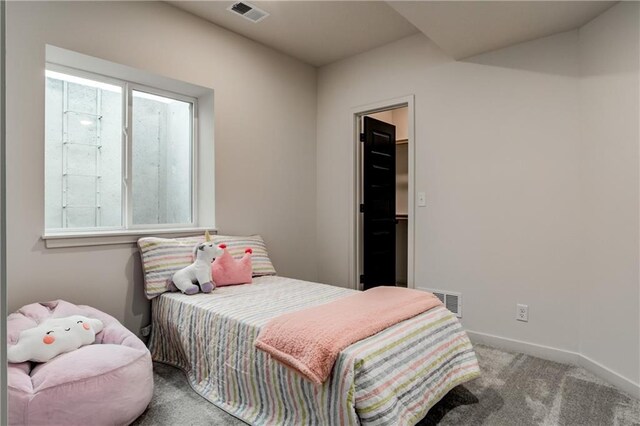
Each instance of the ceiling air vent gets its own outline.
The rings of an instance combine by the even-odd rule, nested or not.
[[[419,288],[419,290],[427,291],[432,293],[442,301],[445,307],[449,310],[459,318],[463,317],[462,316],[462,298],[461,293],[432,289],[423,288]]]
[[[236,14],[240,15],[246,19],[256,23],[270,15],[266,11],[262,10],[250,3],[246,2],[238,2],[231,5],[227,10],[228,10]]]

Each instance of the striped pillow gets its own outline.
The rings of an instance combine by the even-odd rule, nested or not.
[[[276,275],[276,272],[268,255],[266,244],[260,235],[246,236],[233,236],[213,235],[212,239],[216,245],[223,244],[227,244],[227,250],[235,259],[239,259],[244,256],[246,247],[253,249],[252,258],[252,265],[253,277],[271,275]]]
[[[171,239],[152,237],[139,238],[138,245],[141,255],[144,276],[145,292],[147,298],[151,299],[169,290],[169,284],[172,277],[175,272],[189,265],[194,261],[193,254],[194,247],[204,241],[204,236],[187,237]]]

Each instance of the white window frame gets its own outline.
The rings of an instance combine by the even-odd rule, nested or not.
[[[126,229],[135,230],[156,230],[182,228],[192,228],[198,224],[198,205],[197,200],[198,190],[198,129],[197,124],[198,106],[196,98],[168,91],[126,81],[126,100],[127,108],[125,109],[127,117],[124,123],[124,147],[125,151],[124,176],[126,180],[126,188],[122,188],[126,193],[123,215],[126,219]],[[190,181],[191,203],[191,222],[184,224],[145,224],[133,225],[132,183],[130,175],[133,171],[132,156],[133,143],[132,131],[133,97],[133,91],[143,92],[148,94],[171,98],[183,102],[190,103],[191,159],[191,177]]]
[[[121,225],[112,227],[64,228],[46,228],[43,237],[48,247],[62,247],[130,243],[136,241],[138,237],[143,235],[199,233],[212,228],[198,226],[198,195],[199,191],[198,172],[199,157],[198,152],[199,143],[198,138],[199,131],[198,122],[198,98],[154,87],[75,68],[47,62],[46,70],[120,87],[122,95],[122,132],[121,141],[122,157],[121,176],[122,180],[121,215]],[[132,132],[133,116],[133,91],[137,91],[178,100],[190,104],[191,156],[191,219],[189,223],[173,224],[133,224],[132,180],[131,182],[133,143]]]

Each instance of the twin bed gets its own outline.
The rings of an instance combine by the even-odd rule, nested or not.
[[[213,404],[250,424],[301,425],[413,425],[420,421],[431,407],[454,387],[479,376],[479,368],[472,346],[454,315],[441,305],[396,324],[341,351],[329,377],[322,385],[314,384],[254,347],[254,343],[261,329],[272,319],[280,315],[331,302],[356,292],[348,289],[276,276],[255,277],[252,284],[217,288],[213,293],[188,296],[180,293],[163,293],[152,300],[153,324],[150,349],[154,360],[176,366],[184,370],[193,389]]]

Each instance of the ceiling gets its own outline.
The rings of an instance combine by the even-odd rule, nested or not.
[[[234,1],[168,1],[175,6],[205,19],[220,26],[254,40],[315,66],[321,66],[371,49],[419,32],[416,28],[383,1],[255,1],[249,0],[250,3],[271,14],[259,23],[254,23],[226,10]]]
[[[456,59],[460,59],[498,49],[515,44],[575,29],[587,23],[616,3],[611,1],[439,1],[430,2],[394,1],[387,3],[412,23],[442,49]]]
[[[168,1],[173,5],[227,29],[273,48],[314,66],[322,66],[420,32],[424,34],[455,59],[460,59],[530,40],[578,28],[591,20],[613,5],[616,1],[368,1],[250,1],[256,6],[271,14],[264,20],[254,23],[226,10],[235,1]]]

